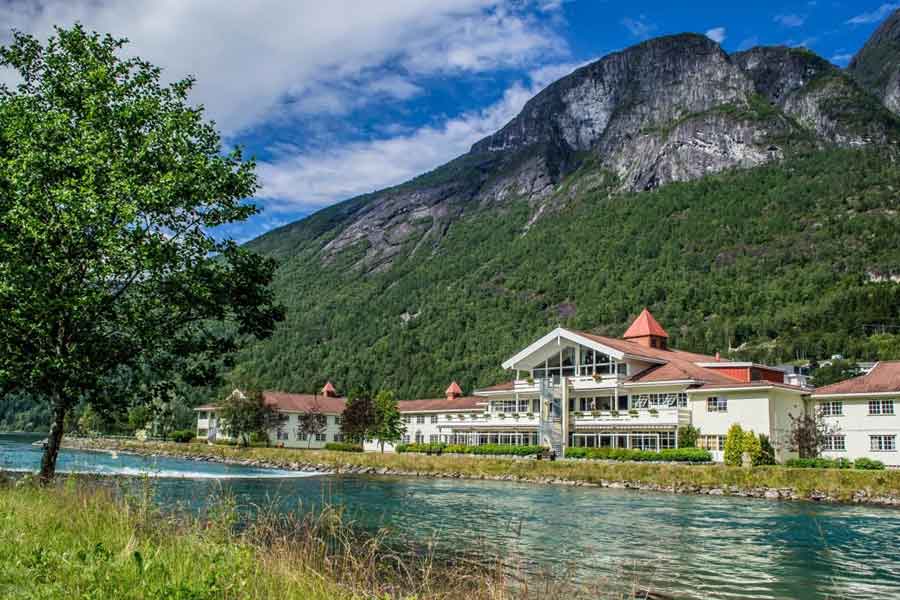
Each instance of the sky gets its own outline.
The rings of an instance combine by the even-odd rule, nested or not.
[[[465,152],[476,141],[503,127],[537,91],[579,66],[654,36],[684,32],[705,33],[730,53],[759,45],[805,46],[841,67],[845,66],[882,19],[900,6],[900,2],[853,0],[702,2],[583,0],[228,0],[0,0],[1,43],[7,43],[13,28],[46,39],[54,25],[69,26],[78,21],[90,29],[130,39],[128,51],[161,66],[168,82],[192,75],[198,79],[190,100],[203,105],[222,133],[225,150],[238,145],[257,160],[261,189],[251,201],[262,210],[247,222],[218,229],[215,234],[243,242],[338,201],[396,184],[432,169]]]

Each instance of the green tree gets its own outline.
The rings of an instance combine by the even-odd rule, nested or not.
[[[68,412],[81,401],[94,406],[125,403],[118,395],[103,393],[115,371],[140,366],[158,375],[178,373],[198,383],[213,377],[220,362],[252,338],[269,336],[282,315],[268,286],[276,265],[228,241],[218,241],[208,233],[211,228],[244,220],[257,210],[245,201],[257,188],[253,162],[243,162],[239,149],[224,155],[217,131],[187,99],[193,82],[190,78],[163,86],[158,68],[141,59],[119,57],[125,41],[75,28],[57,29],[45,44],[26,34],[15,33],[11,44],[0,49],[0,65],[19,74],[15,88],[0,87],[0,393],[25,390],[52,407],[51,427],[41,465],[41,480],[52,478]]]
[[[216,410],[223,431],[241,445],[248,446],[253,435],[264,435],[268,441],[268,434],[269,430],[279,425],[283,417],[271,406],[265,403],[264,396],[260,391],[254,390],[243,391],[236,389],[224,400]]]
[[[677,444],[679,448],[692,448],[696,446],[700,433],[700,429],[692,425],[683,425],[678,428],[677,435]]]
[[[775,450],[768,436],[764,434],[759,434],[760,452],[759,458],[755,465],[775,465]]]
[[[393,443],[399,441],[407,430],[398,409],[398,404],[393,392],[389,390],[381,390],[376,396],[374,403],[375,409],[375,423],[372,430],[372,436],[378,440],[381,452],[384,453],[384,443]]]
[[[812,379],[815,386],[819,387],[854,377],[859,375],[857,365],[851,361],[842,359],[832,361],[827,365],[818,367],[813,374]]]
[[[744,432],[743,436],[742,453],[746,453],[749,455],[752,465],[758,465],[762,454],[762,448],[759,436],[753,430],[749,430]]]
[[[341,431],[346,441],[360,443],[372,437],[372,433],[376,423],[376,417],[375,406],[369,393],[361,391],[352,392],[342,414],[341,425]]]
[[[308,443],[308,448],[311,447],[311,443],[316,435],[323,433],[327,427],[327,418],[322,412],[318,402],[314,400],[306,411],[298,415],[298,433],[305,435]]]
[[[735,423],[729,429],[727,433],[724,448],[724,460],[725,464],[733,466],[740,466],[742,458],[744,439],[744,433],[739,424]]]

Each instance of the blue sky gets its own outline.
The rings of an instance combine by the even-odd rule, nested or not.
[[[231,2],[208,0],[42,0],[0,0],[0,23],[45,37],[54,24],[69,25],[77,20],[94,29],[130,38],[132,51],[163,67],[166,78],[175,79],[192,73],[199,80],[193,97],[216,120],[228,145],[240,144],[258,160],[261,189],[254,201],[263,211],[247,223],[221,229],[218,234],[244,241],[335,202],[407,180],[466,151],[473,142],[504,125],[534,93],[577,66],[651,37],[687,31],[705,33],[731,52],[758,45],[804,46],[843,67],[884,17],[900,6],[900,1],[697,2],[550,0],[314,0],[278,0]]]

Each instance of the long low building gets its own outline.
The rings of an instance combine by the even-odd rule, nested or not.
[[[790,457],[789,442],[792,420],[805,412],[820,410],[847,432],[828,440],[828,456],[872,457],[894,466],[900,466],[896,443],[900,422],[893,409],[894,398],[900,397],[900,363],[878,363],[868,375],[819,389],[787,383],[784,370],[752,362],[732,361],[668,347],[668,333],[645,308],[620,339],[558,327],[504,361],[503,366],[513,375],[509,381],[465,395],[454,381],[443,398],[402,401],[398,404],[407,429],[402,442],[439,442],[473,445],[493,443],[548,446],[560,455],[570,446],[625,448],[656,450],[677,447],[677,433],[680,426],[692,425],[700,430],[699,445],[711,451],[715,460],[722,460],[725,436],[732,423],[769,436],[779,461]],[[271,433],[273,441],[292,447],[321,447],[328,442],[341,440],[340,417],[346,403],[330,383],[317,395],[265,392],[266,400],[288,416],[283,427]],[[304,439],[297,428],[298,417],[315,405],[326,421],[326,429],[314,439]],[[214,406],[199,407],[198,437],[219,437]],[[367,450],[376,448],[376,443],[366,443]]]

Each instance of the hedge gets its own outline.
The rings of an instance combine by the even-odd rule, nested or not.
[[[397,452],[406,453],[416,453],[439,454],[445,453],[458,454],[528,456],[540,454],[547,451],[546,447],[538,446],[527,446],[511,445],[489,444],[477,446],[442,444],[444,443],[412,443],[408,444],[401,444],[396,447]]]
[[[169,436],[174,442],[181,443],[186,443],[190,442],[194,439],[195,435],[194,430],[187,429],[185,430],[176,430],[171,432]]]
[[[712,461],[712,455],[707,450],[695,448],[687,448],[665,449],[658,452],[632,449],[571,447],[566,449],[565,456],[569,458],[585,459],[601,459],[623,461],[638,461],[647,462],[651,461],[666,462],[689,462],[696,463]]]
[[[866,470],[881,470],[885,469],[885,464],[879,461],[863,457],[854,461],[844,458],[831,459],[827,458],[802,458],[790,459],[786,461],[785,466],[795,468],[836,469],[850,469],[852,468]]]
[[[344,452],[363,452],[363,448],[361,445],[357,444],[341,442],[331,442],[325,444],[325,450],[337,451]]]

